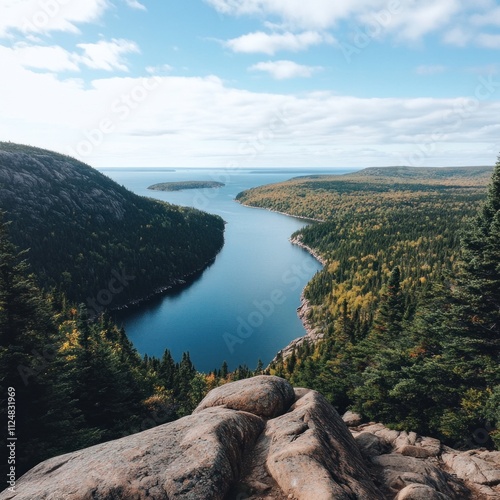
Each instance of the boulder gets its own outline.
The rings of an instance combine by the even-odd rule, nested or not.
[[[355,427],[359,426],[362,422],[362,417],[358,414],[350,411],[346,411],[342,417],[342,419],[348,427]]]
[[[230,409],[249,412],[267,419],[276,417],[286,412],[295,401],[295,395],[293,387],[285,380],[279,377],[262,375],[247,379],[238,381],[215,388],[203,399],[194,412],[195,414],[211,407],[224,407]]]
[[[442,446],[438,440],[389,429],[381,424],[372,423],[360,425],[350,431],[341,417],[322,395],[312,390],[292,387],[288,382],[277,377],[261,376],[224,385],[210,392],[191,416],[130,436],[47,460],[29,471],[18,481],[14,492],[7,490],[0,494],[0,500],[176,500],[291,500],[370,500],[395,499],[399,500],[500,499],[500,452],[475,451],[461,452]]]
[[[404,456],[408,456],[416,458],[428,458],[432,456],[437,456],[438,453],[421,446],[410,445],[404,445],[397,449],[397,452]]]
[[[16,493],[11,493],[7,490],[0,494],[0,500],[112,500],[116,499],[147,500],[185,499],[189,500],[212,499],[223,499],[232,484],[239,475],[243,454],[249,451],[265,426],[265,422],[260,417],[247,413],[220,408],[214,408],[137,434],[50,459],[38,465],[23,476],[16,485]]]
[[[499,463],[492,460],[488,460],[488,453],[478,453],[475,449],[464,453],[457,452],[443,453],[442,458],[443,462],[460,478],[471,482],[491,486],[500,485],[500,470]],[[494,458],[498,452],[492,454]]]
[[[338,414],[322,395],[314,391],[310,391],[293,405],[289,412],[282,416],[268,422],[264,435],[259,439],[268,445],[267,468],[283,492],[298,500],[365,499],[377,500],[383,498],[371,479],[366,466],[353,438]]]
[[[441,457],[444,463],[452,473],[465,482],[480,498],[489,499],[500,499],[500,452],[492,452],[476,450],[461,452],[447,448]]]
[[[429,486],[417,484],[412,484],[407,486],[401,490],[396,497],[395,500],[454,500],[448,496],[438,492]]]
[[[461,492],[465,495],[467,492],[460,483],[440,469],[437,464],[424,460],[408,456],[404,456],[398,453],[391,453],[371,458],[372,463],[380,468],[380,479],[388,491],[397,492],[412,484],[424,485],[448,497],[455,498],[457,491]],[[468,498],[464,496],[461,498]]]
[[[355,436],[355,440],[363,456],[368,458],[381,455],[389,451],[387,445],[377,436],[371,433],[367,432],[361,432]]]
[[[442,447],[441,442],[437,439],[429,437],[423,437],[419,439],[417,444],[429,452],[429,456],[437,456],[441,453]]]

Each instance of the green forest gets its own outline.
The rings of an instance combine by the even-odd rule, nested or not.
[[[287,182],[255,188],[239,194],[237,199],[243,203],[319,220],[293,235],[324,258],[327,263],[308,285],[304,294],[310,305],[309,321],[325,338],[314,346],[306,342],[286,359],[278,358],[269,372],[288,378],[294,385],[314,388],[324,393],[340,411],[355,410],[368,420],[379,421],[396,429],[404,429],[438,437],[454,446],[500,446],[500,312],[500,161],[492,174],[492,168],[413,169],[406,167],[368,169],[344,176],[313,176],[293,179]],[[487,439],[474,440],[478,430],[487,430]]]

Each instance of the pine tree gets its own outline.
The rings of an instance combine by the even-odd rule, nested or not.
[[[255,371],[255,375],[260,375],[263,373],[264,369],[263,363],[261,359],[259,357]]]
[[[158,375],[162,384],[163,384],[166,389],[170,390],[174,389],[176,374],[176,369],[175,362],[170,352],[167,348],[164,353],[162,358]]]
[[[496,355],[496,359],[500,361],[500,212],[500,157],[496,164],[489,189],[487,198],[480,212],[462,238],[461,253],[462,267],[454,292],[455,297],[459,305],[457,312],[459,320],[462,325],[471,353],[484,353],[488,355]]]
[[[378,312],[375,318],[373,329],[377,338],[383,342],[393,342],[397,340],[402,330],[402,324],[404,313],[404,300],[400,284],[401,278],[400,268],[397,265],[392,271],[384,291],[383,291]]]
[[[228,365],[226,361],[225,360],[222,364],[221,369],[221,378],[225,380],[228,375],[229,371]]]

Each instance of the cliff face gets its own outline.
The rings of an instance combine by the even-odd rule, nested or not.
[[[320,500],[339,499],[376,500],[380,499],[427,500],[500,498],[500,453],[460,453],[442,446],[437,440],[389,430],[379,424],[367,424],[350,430],[334,409],[320,393],[304,389],[293,389],[285,380],[275,377],[261,376],[224,385],[210,392],[192,415],[138,434],[47,460],[31,470],[18,481],[14,491],[5,490],[0,496],[0,500],[94,499],[99,500],[131,499],[166,500],[175,498],[192,500],[227,499],[249,500],[272,499]],[[350,425],[358,425],[355,416],[349,415]]]

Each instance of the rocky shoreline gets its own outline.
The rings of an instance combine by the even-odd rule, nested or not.
[[[293,340],[285,347],[279,351],[269,364],[273,364],[281,356],[283,360],[290,356],[295,349],[306,342],[315,343],[324,337],[324,334],[320,332],[318,328],[314,328],[308,318],[312,307],[304,295],[304,290],[300,296],[301,305],[297,309],[297,313],[307,333],[303,336]],[[316,251],[302,242],[300,236],[297,236],[289,239],[291,243],[304,249],[325,267],[327,261]],[[238,200],[235,201],[249,208],[255,208],[265,210],[287,216],[317,222],[325,222],[320,219],[309,218],[278,211],[263,207],[257,207],[243,203]]]
[[[317,252],[313,249],[302,242],[300,236],[295,236],[297,237],[291,238],[289,240],[291,243],[304,249],[309,253],[324,266],[327,264],[327,261]]]
[[[313,327],[309,317],[312,307],[308,300],[305,298],[303,290],[300,299],[301,304],[297,309],[298,316],[301,321],[306,332],[307,333],[303,336],[293,340],[285,347],[279,351],[270,364],[277,362],[278,357],[285,359],[292,355],[293,351],[306,342],[313,344],[324,338],[324,333],[317,328]],[[327,261],[314,250],[310,247],[304,244],[299,237],[289,239],[291,243],[304,249],[320,262],[324,266],[326,265]]]
[[[313,345],[324,337],[324,333],[317,328],[314,329],[308,317],[312,307],[302,292],[301,299],[301,305],[297,309],[297,313],[303,325],[306,332],[304,336],[292,340],[287,346],[280,350],[272,360],[270,365],[278,361],[279,358],[285,359],[292,355],[293,351],[307,342]]]

